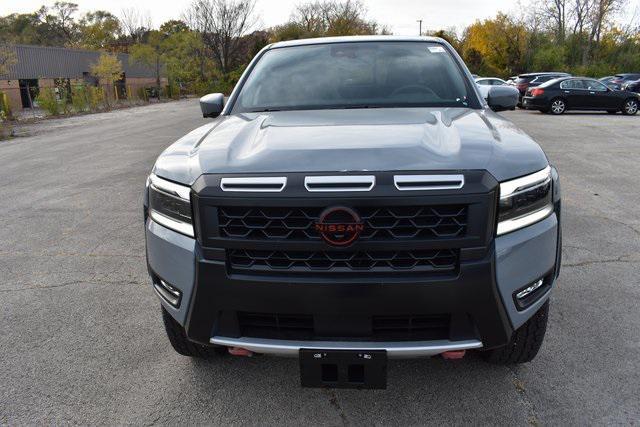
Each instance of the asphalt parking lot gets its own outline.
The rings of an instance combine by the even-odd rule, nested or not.
[[[489,366],[475,357],[446,362],[439,358],[390,362],[388,389],[375,391],[299,389],[297,360],[262,357],[196,361],[176,355],[165,338],[157,299],[148,285],[144,254],[141,200],[144,181],[157,155],[174,140],[203,122],[196,101],[192,100],[41,123],[27,130],[34,135],[0,143],[0,278],[0,424],[152,424],[396,424],[640,424],[640,190],[640,117],[600,114],[568,114],[558,117],[523,111],[503,113],[541,144],[562,175],[564,211],[564,265],[552,302],[549,328],[544,346],[533,363],[516,367]]]

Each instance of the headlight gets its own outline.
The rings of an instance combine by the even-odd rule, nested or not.
[[[151,174],[148,181],[149,185],[149,216],[156,222],[168,228],[194,238],[194,232],[192,218],[192,213],[190,199],[190,187],[177,184],[163,179]]]
[[[498,218],[497,235],[502,235],[535,223],[545,218],[553,212],[551,169],[548,165],[545,169],[530,175],[509,181],[504,182],[500,184],[500,196]]]

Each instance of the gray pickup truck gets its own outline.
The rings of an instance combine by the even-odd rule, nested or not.
[[[385,388],[387,359],[441,355],[450,360],[475,351],[490,362],[511,364],[532,361],[541,346],[546,328],[550,294],[560,270],[561,241],[559,176],[539,146],[515,125],[494,112],[513,108],[518,101],[511,90],[492,86],[485,101],[479,94],[469,71],[452,47],[441,38],[371,36],[299,40],[269,45],[256,55],[227,101],[220,93],[201,98],[202,115],[216,119],[179,139],[159,156],[148,179],[144,199],[147,263],[153,289],[159,297],[169,342],[182,356],[207,357],[228,352],[235,355],[272,354],[299,358],[302,386]]]

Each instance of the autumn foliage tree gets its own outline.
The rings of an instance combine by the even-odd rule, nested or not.
[[[484,75],[508,75],[523,71],[526,67],[527,50],[529,35],[524,27],[505,14],[500,13],[495,18],[477,22],[465,29],[462,51],[463,58],[468,60],[477,67],[474,71]]]
[[[96,76],[101,84],[106,85],[113,86],[114,83],[122,78],[123,71],[121,62],[116,55],[106,53],[102,53],[97,62],[91,65],[90,67],[92,75]]]

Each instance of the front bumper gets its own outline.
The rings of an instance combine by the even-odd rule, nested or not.
[[[470,223],[468,237],[453,244],[461,244],[457,269],[441,275],[427,275],[419,273],[383,275],[352,274],[347,276],[299,275],[283,272],[277,275],[251,275],[229,268],[225,247],[252,244],[244,241],[226,242],[220,238],[195,240],[167,229],[147,218],[146,235],[148,268],[153,282],[164,281],[181,292],[181,302],[176,308],[160,297],[164,308],[183,326],[189,339],[203,344],[242,347],[258,353],[294,355],[301,349],[384,349],[390,357],[428,356],[454,350],[498,347],[507,344],[514,330],[523,325],[548,298],[559,270],[560,258],[560,191],[554,192],[555,211],[552,215],[529,227],[495,238],[491,229],[484,226],[494,217],[495,183],[478,174],[476,181],[469,175],[469,194],[460,196],[469,204]],[[447,316],[446,336],[404,339],[397,335],[392,339],[373,334],[373,324],[380,318],[435,316]],[[275,313],[275,317],[306,316],[314,335],[310,338],[261,336],[248,333],[240,319],[246,314]],[[535,301],[523,310],[513,297],[517,292],[543,277],[546,285]],[[212,215],[206,210],[227,201],[223,199],[209,199],[210,205],[200,202],[199,216]],[[386,251],[404,250],[401,242],[390,242]],[[483,196],[472,195],[474,186],[491,189]],[[378,247],[377,242],[363,243],[357,247]],[[324,204],[324,200],[307,199],[307,203]],[[283,200],[277,203],[299,203],[298,199]],[[199,235],[206,235],[201,221]],[[558,181],[554,170],[554,189]],[[369,198],[379,203],[379,197]],[[238,198],[231,203],[240,203]]]
[[[482,260],[462,264],[456,277],[433,280],[388,280],[382,283],[361,283],[332,281],[324,283],[285,283],[229,277],[223,261],[205,260],[195,241],[148,220],[146,226],[148,266],[153,278],[161,278],[182,291],[182,304],[176,309],[161,298],[164,307],[186,330],[191,339],[201,343],[243,347],[258,353],[292,355],[302,348],[386,349],[391,357],[407,357],[428,356],[452,350],[496,347],[507,343],[513,332],[531,317],[548,298],[550,291],[525,310],[519,310],[512,297],[513,292],[548,274],[553,287],[558,256],[558,217],[554,214],[537,224],[495,239],[493,247]],[[324,313],[327,323],[357,321],[357,315],[415,313],[423,314],[447,312],[469,314],[475,335],[470,337],[465,327],[459,336],[443,341],[415,342],[369,342],[355,338],[326,341],[297,341],[267,340],[240,336],[234,315],[236,311],[275,312],[299,312]]]

